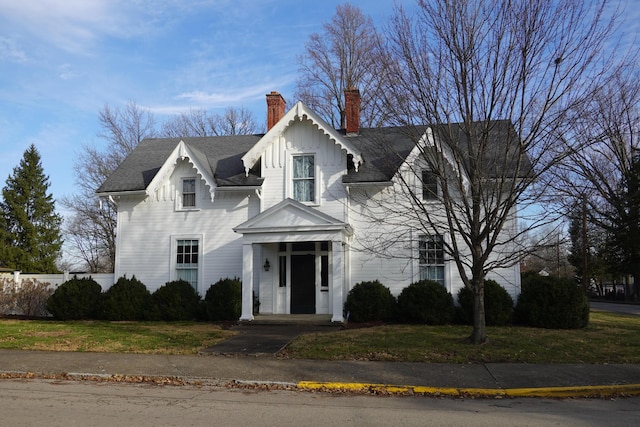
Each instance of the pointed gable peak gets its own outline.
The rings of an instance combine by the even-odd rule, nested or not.
[[[268,131],[242,158],[246,173],[256,164],[263,154],[266,148],[280,135],[297,121],[309,120],[331,141],[338,145],[349,154],[353,156],[354,166],[358,167],[363,161],[361,152],[346,138],[338,131],[334,129],[329,125],[314,111],[299,100],[280,120],[271,127]]]

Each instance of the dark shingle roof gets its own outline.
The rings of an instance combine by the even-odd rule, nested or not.
[[[154,138],[142,140],[139,144],[99,188],[97,193],[108,193],[145,190],[179,142],[183,140],[190,148],[197,159],[204,167],[208,168],[207,172],[213,175],[218,185],[223,186],[245,186],[260,185],[263,179],[253,175],[245,176],[244,167],[240,159],[263,135],[247,135],[243,136],[233,136],[186,138]]]
[[[143,140],[96,192],[101,193],[136,191],[146,189],[168,157],[182,139],[186,143],[209,174],[213,175],[218,186],[259,186],[264,179],[252,174],[246,176],[241,158],[263,135],[207,137],[195,138],[159,138]],[[427,131],[428,126],[408,127],[363,128],[358,135],[345,136],[362,155],[364,160],[357,172],[351,168],[342,179],[344,183],[358,183],[389,182],[414,148],[417,140]],[[517,164],[514,155],[520,144],[509,121],[497,121],[491,123],[488,154],[484,161],[486,165],[490,165],[487,171],[488,177],[497,177],[502,170],[508,176],[514,176]],[[451,144],[457,144],[464,156],[466,152],[467,140],[460,124],[434,126],[434,132],[449,138]],[[527,177],[531,172],[531,162],[525,157],[518,172],[519,177]]]

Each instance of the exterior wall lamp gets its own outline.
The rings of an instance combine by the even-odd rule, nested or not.
[[[267,258],[263,266],[265,272],[266,270],[266,272],[270,271],[271,266],[269,261]]]

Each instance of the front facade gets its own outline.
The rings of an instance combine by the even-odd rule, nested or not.
[[[98,194],[115,202],[118,208],[115,277],[134,275],[152,291],[172,280],[187,279],[202,296],[212,284],[225,277],[241,277],[243,285],[242,320],[252,320],[254,315],[254,295],[259,301],[259,313],[288,314],[305,313],[330,314],[332,321],[343,322],[343,304],[350,289],[357,283],[367,280],[381,280],[396,295],[410,283],[423,278],[438,280],[454,295],[463,286],[454,264],[444,255],[442,235],[427,235],[407,220],[402,228],[384,213],[385,206],[397,206],[397,175],[403,173],[403,165],[414,162],[415,143],[396,129],[358,129],[357,92],[348,93],[347,102],[351,107],[346,131],[331,129],[317,114],[300,102],[287,111],[282,96],[273,92],[267,95],[269,129],[265,135],[172,139],[149,139],[142,142],[99,189]],[[519,292],[519,269],[516,265],[491,275],[514,296]],[[419,183],[425,203],[433,203],[433,209],[441,209],[433,196],[437,189],[425,171]],[[381,134],[392,146],[395,157],[379,149]],[[513,223],[506,227],[505,240],[517,219],[514,214]]]

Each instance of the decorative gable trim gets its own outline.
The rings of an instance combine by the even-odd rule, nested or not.
[[[209,189],[211,201],[213,202],[215,194],[216,187],[212,172],[205,155],[196,149],[191,147],[181,139],[175,148],[165,161],[153,179],[149,184],[146,190],[147,196],[158,190],[169,177],[177,165],[179,160],[187,160],[195,169],[198,176],[205,184]]]
[[[332,141],[353,156],[353,160],[356,170],[363,161],[362,155],[348,139],[344,137],[337,131],[330,126],[318,115],[303,103],[299,101],[284,115],[282,119],[269,130],[242,158],[247,177],[250,169],[260,160],[268,146],[278,140],[287,128],[295,121],[309,120]]]

